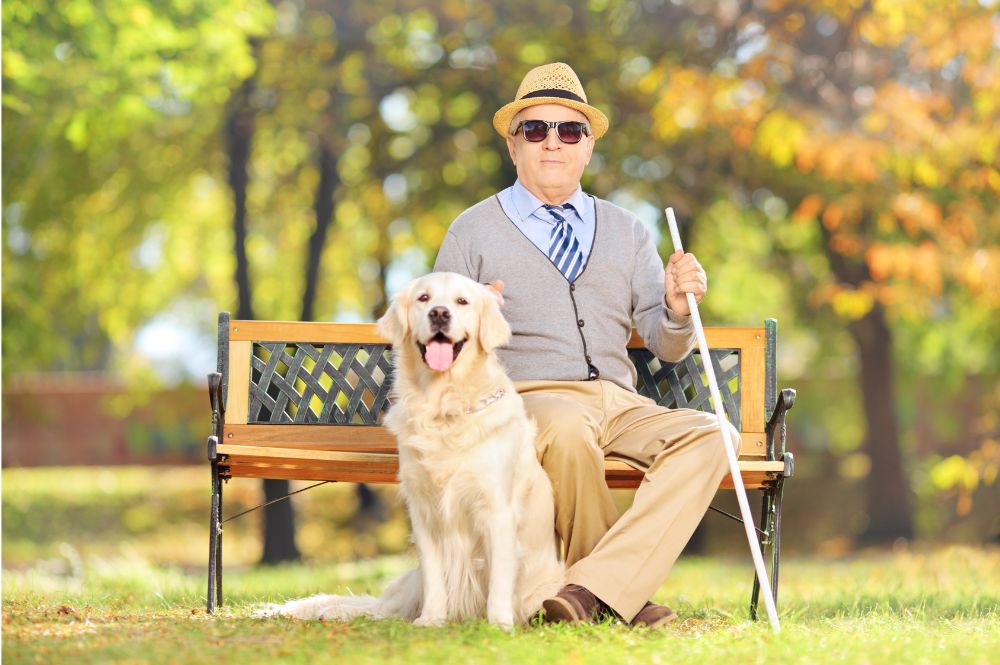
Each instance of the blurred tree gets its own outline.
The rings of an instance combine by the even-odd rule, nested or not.
[[[254,319],[246,244],[247,230],[247,193],[250,177],[248,170],[252,149],[256,117],[258,111],[256,98],[258,67],[246,78],[228,101],[224,125],[226,153],[228,158],[228,178],[233,200],[233,220],[234,254],[236,258],[235,280],[238,294],[237,319]],[[291,502],[281,500],[291,492],[289,480],[265,479],[261,483],[264,496],[262,548],[261,563],[270,564],[299,560],[301,556],[295,540],[295,515]],[[250,38],[250,45],[256,61],[260,59],[260,39]]]
[[[171,5],[135,0],[100,7],[88,2],[17,2],[3,2],[3,103],[4,319],[3,350],[4,372],[43,369],[105,369],[130,343],[138,325],[171,304],[182,293],[220,295],[228,289],[206,265],[219,259],[217,225],[211,224],[215,203],[207,176],[216,166],[217,151],[210,150],[228,91],[254,67],[245,36],[265,30],[268,14],[265,3],[249,1],[196,0]],[[185,209],[177,205],[178,199],[193,203]]]
[[[254,118],[255,147],[248,169],[256,176],[252,182],[232,177],[238,248],[247,244],[241,231],[247,209],[239,202],[249,186],[255,222],[245,233],[251,247],[249,265],[258,288],[249,291],[250,274],[236,271],[240,288],[274,318],[292,318],[288,286],[298,280],[274,259],[293,251],[295,241],[305,237],[306,258],[299,319],[332,318],[338,308],[375,318],[384,310],[391,265],[411,251],[408,272],[423,272],[443,233],[442,220],[455,215],[469,202],[457,192],[448,200],[435,183],[441,172],[456,186],[479,168],[475,161],[455,164],[453,152],[473,151],[479,140],[467,129],[459,143],[449,139],[479,106],[476,95],[464,94],[446,110],[453,115],[449,123],[440,125],[442,91],[426,81],[428,68],[441,65],[443,50],[438,42],[458,39],[470,11],[455,4],[438,15],[414,2],[402,8],[388,2],[359,4],[313,2],[276,5],[276,29],[260,44],[259,73],[252,78],[253,92],[234,102],[233,109],[264,100],[269,108],[242,111]],[[264,561],[295,557],[294,533],[282,526],[291,522],[289,503],[281,503],[282,517],[266,516]],[[420,214],[420,234],[410,232],[415,220],[399,215],[405,204],[420,211],[413,193],[425,191],[429,210]],[[383,512],[372,493],[359,486],[359,509],[374,514]],[[431,152],[426,164],[404,165],[415,158],[418,146],[445,143],[446,150]],[[483,150],[484,163],[496,170],[500,160]],[[232,151],[231,166],[249,157],[248,151]],[[277,484],[265,493],[280,496],[288,491]],[[301,206],[312,187],[312,211]],[[412,108],[417,87],[424,97]],[[309,64],[290,69],[289,61]],[[444,216],[432,212],[443,207],[448,211]],[[441,24],[452,32],[442,37]]]
[[[808,308],[825,307],[847,327],[855,346],[866,431],[868,525],[862,537],[874,541],[913,536],[910,485],[901,450],[897,419],[896,361],[933,367],[945,375],[988,368],[995,373],[998,365],[995,330],[1000,300],[996,287],[1000,269],[996,199],[1000,186],[997,164],[1000,78],[994,11],[973,3],[799,3],[780,0],[763,3],[721,3],[714,8],[715,27],[701,27],[698,38],[713,42],[719,32],[734,36],[727,55],[702,65],[694,58],[665,55],[635,82],[637,88],[655,91],[653,135],[665,142],[694,139],[720,143],[726,160],[709,180],[727,172],[746,189],[765,199],[763,212],[780,221],[789,205],[794,212],[773,231],[801,239],[797,226],[814,223],[829,273],[810,272]],[[938,358],[915,357],[923,344],[912,344],[903,355],[894,346],[894,327],[918,338],[947,337]],[[807,251],[809,247],[777,239],[777,249]],[[976,357],[972,363],[954,357],[959,354]]]

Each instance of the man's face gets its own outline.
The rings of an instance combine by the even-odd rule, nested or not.
[[[577,144],[567,144],[560,141],[554,129],[550,129],[545,140],[535,143],[527,142],[520,131],[514,136],[508,135],[506,139],[510,155],[516,166],[518,178],[527,189],[547,203],[560,203],[564,201],[548,201],[542,194],[547,192],[557,195],[568,195],[578,186],[584,169],[590,160],[595,140],[593,136],[585,136]],[[523,109],[515,116],[514,123],[524,120],[567,121],[587,122],[586,116],[577,110],[555,104],[542,104]]]

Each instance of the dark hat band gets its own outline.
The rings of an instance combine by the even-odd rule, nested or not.
[[[586,104],[587,102],[579,96],[569,91],[558,89],[544,89],[528,93],[522,96],[521,99],[525,99],[539,97],[552,97],[572,100],[581,103]]]

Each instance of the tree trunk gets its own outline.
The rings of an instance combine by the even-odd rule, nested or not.
[[[305,322],[314,318],[315,301],[322,255],[329,229],[332,223],[334,208],[333,197],[339,182],[336,166],[336,159],[330,147],[324,142],[319,147],[319,180],[314,201],[315,226],[308,243],[305,281],[301,318]]]
[[[275,564],[283,562],[301,560],[301,555],[297,547],[295,536],[295,516],[291,500],[285,499],[265,508],[263,524],[264,530],[264,546],[260,564]],[[285,496],[291,491],[289,480],[263,480],[265,502]]]
[[[892,337],[882,304],[876,301],[871,310],[861,318],[849,324],[848,329],[855,343],[860,371],[859,379],[866,430],[863,449],[869,458],[871,466],[866,481],[866,504],[869,522],[859,538],[867,543],[885,543],[900,538],[911,538],[913,534],[910,487],[903,465],[895,411],[896,399]],[[839,282],[857,288],[872,279],[864,262],[853,261],[832,248],[830,229],[820,223],[824,250],[834,274]],[[871,226],[871,219],[865,216],[859,225],[862,231]]]
[[[862,541],[873,543],[891,542],[897,538],[913,538],[910,489],[901,456],[895,410],[896,398],[892,352],[892,339],[881,304],[876,304],[869,313],[849,326],[860,360],[860,376],[862,400],[867,427],[863,448],[872,463],[866,481],[866,500],[869,524],[861,536]]]
[[[248,172],[248,167],[255,125],[254,113],[249,103],[249,98],[255,84],[252,77],[246,80],[230,100],[225,125],[226,148],[229,161],[228,177],[233,196],[234,210],[233,222],[234,234],[234,250],[236,258],[236,272],[235,277],[238,289],[238,300],[237,319],[252,319],[253,317],[246,245],[246,231]]]
[[[237,261],[235,276],[238,288],[238,319],[253,319],[248,261],[246,252],[248,167],[255,128],[255,111],[250,102],[256,83],[254,74],[244,81],[229,103],[225,125],[226,148],[229,161],[229,183],[233,193],[234,207],[233,221],[235,242],[234,249]],[[301,559],[295,540],[294,513],[290,501],[286,500],[264,508],[263,531],[264,548],[261,563],[269,564]],[[264,480],[263,485],[265,501],[271,501],[290,492],[288,480]],[[258,52],[258,45],[253,43],[254,50]]]

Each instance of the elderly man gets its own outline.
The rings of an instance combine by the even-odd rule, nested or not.
[[[555,490],[556,530],[563,542],[568,585],[543,604],[546,621],[592,621],[611,612],[634,625],[661,626],[677,617],[671,609],[648,601],[661,584],[707,509],[728,467],[714,416],[699,411],[664,408],[635,393],[635,371],[627,356],[626,344],[634,323],[650,350],[665,360],[678,360],[690,352],[695,336],[685,293],[692,292],[699,301],[707,291],[707,277],[693,254],[671,254],[666,270],[648,231],[633,214],[582,191],[579,181],[597,141],[608,129],[607,117],[589,104],[577,75],[567,64],[555,63],[532,69],[524,78],[513,101],[494,114],[493,126],[504,139],[519,176],[512,186],[464,211],[452,224],[438,254],[434,270],[458,272],[501,291],[514,338],[499,354],[538,427],[537,452]],[[620,459],[646,472],[631,507],[620,518],[604,478],[604,458]]]

